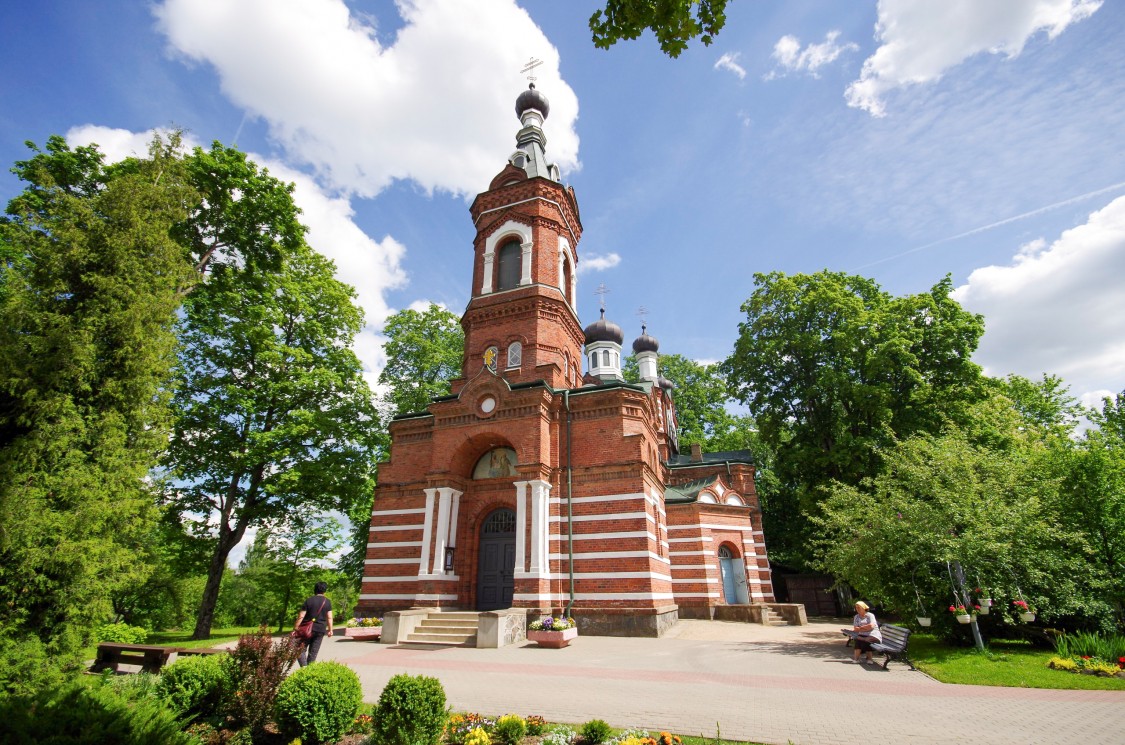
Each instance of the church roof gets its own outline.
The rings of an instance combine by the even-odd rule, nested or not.
[[[700,492],[714,484],[718,480],[717,476],[712,475],[707,477],[696,479],[685,484],[674,486],[667,486],[665,490],[664,497],[665,503],[688,503],[697,501]]]
[[[647,327],[642,323],[642,334],[634,340],[632,346],[634,354],[639,354],[643,352],[658,352],[659,346],[658,340],[647,334]]]
[[[601,318],[585,328],[585,343],[589,344],[600,341],[607,342],[612,342],[618,345],[622,345],[624,338],[624,333],[619,325],[606,319],[604,307],[601,311]]]
[[[690,453],[676,455],[668,459],[667,464],[670,468],[697,466],[705,464],[738,463],[753,465],[755,461],[751,450],[736,450],[734,451],[720,451],[712,453],[703,453],[700,461],[693,460]]]

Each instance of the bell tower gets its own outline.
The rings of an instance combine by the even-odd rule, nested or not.
[[[517,99],[515,109],[521,125],[516,137],[517,147],[502,170],[473,202],[470,211],[476,230],[471,298],[461,321],[465,334],[465,352],[461,379],[452,383],[454,393],[486,369],[513,384],[542,380],[554,388],[578,387],[581,379],[583,333],[575,309],[577,248],[582,232],[575,191],[561,183],[558,167],[545,159],[546,137],[541,127],[549,112],[549,102],[532,84]]]

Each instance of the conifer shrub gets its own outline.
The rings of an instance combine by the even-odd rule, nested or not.
[[[348,733],[361,709],[362,701],[362,689],[358,676],[349,668],[337,662],[327,661],[314,663],[299,669],[284,680],[278,690],[275,706],[277,723],[286,738],[299,738],[303,745],[334,742]]]
[[[160,697],[176,710],[185,714],[196,714],[208,717],[219,710],[231,688],[225,655],[183,656],[162,671],[157,688]]]
[[[382,745],[436,745],[442,736],[447,717],[445,692],[437,678],[399,674],[390,679],[381,694],[375,711],[374,740]]]
[[[153,697],[131,702],[117,694],[111,686],[95,681],[91,685],[84,682],[73,683],[62,689],[46,689],[33,696],[13,696],[0,703],[0,741],[8,745],[38,745],[42,743],[53,745],[111,745],[191,745],[195,741],[181,730],[183,725],[174,712]]]
[[[506,745],[517,745],[527,732],[528,729],[526,721],[518,715],[514,714],[510,714],[499,717],[493,729],[493,733],[498,740]]]
[[[580,731],[584,743],[588,745],[599,745],[607,740],[612,733],[610,726],[602,720],[598,719],[592,719],[581,726]]]

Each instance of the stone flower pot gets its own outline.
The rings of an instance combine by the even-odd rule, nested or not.
[[[527,631],[527,639],[536,643],[538,646],[553,649],[560,649],[566,647],[578,634],[578,629],[577,627],[554,631],[532,630]]]
[[[373,640],[377,640],[381,637],[382,627],[345,627],[345,636],[355,639],[356,641]]]
[[[1020,615],[1021,620],[1026,623],[1030,623],[1034,621],[1036,617],[1036,614],[1031,612],[1021,612]]]
[[[919,616],[917,620],[920,626],[925,627],[931,627],[931,617]]]
[[[962,624],[968,624],[971,620],[971,616],[968,614],[960,614],[956,616],[957,621]]]

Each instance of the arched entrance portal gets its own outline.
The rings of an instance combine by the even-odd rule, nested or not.
[[[738,557],[735,557],[728,546],[724,545],[719,548],[718,553],[723,584],[724,599],[727,604],[744,604],[749,602],[746,578],[744,569],[740,570]]]
[[[478,559],[477,609],[482,611],[509,608],[512,604],[514,584],[516,520],[514,510],[503,508],[494,511],[486,518],[481,529]]]

